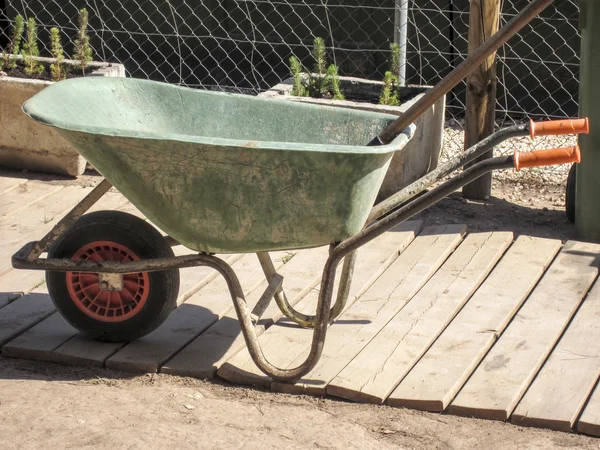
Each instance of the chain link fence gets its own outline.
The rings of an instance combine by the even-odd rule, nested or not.
[[[406,80],[407,84],[434,85],[466,58],[470,0],[113,0],[0,0],[0,46],[6,45],[15,16],[36,17],[43,56],[49,56],[49,28],[58,27],[61,31],[66,53],[71,55],[76,37],[78,12],[84,6],[90,14],[89,32],[95,60],[123,63],[129,76],[179,84],[196,88],[231,91],[254,95],[271,87],[289,76],[289,58],[294,55],[306,64],[310,64],[310,53],[314,39],[321,36],[325,41],[329,59],[339,67],[340,75],[382,80],[385,71],[389,68],[390,46],[400,35],[402,5],[407,4],[406,46],[402,48],[406,57]],[[578,113],[579,65],[579,9],[577,0],[564,0],[551,6],[498,52],[497,122],[499,127],[528,118],[543,119],[574,117]],[[462,150],[466,84],[462,82],[447,97],[445,154]],[[502,25],[527,5],[528,0],[505,0],[502,6]]]

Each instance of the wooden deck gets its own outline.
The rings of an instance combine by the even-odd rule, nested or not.
[[[91,189],[5,177],[0,177],[0,342],[3,356],[119,369],[211,378],[217,376],[237,384],[262,386],[274,391],[343,398],[350,400],[512,422],[516,424],[600,435],[600,291],[598,276],[600,245],[520,236],[516,240],[510,232],[469,232],[466,225],[425,226],[414,220],[368,244],[359,254],[348,305],[342,316],[330,327],[322,358],[314,370],[294,385],[270,382],[253,364],[246,349],[225,283],[214,271],[204,268],[182,270],[179,306],[159,329],[141,340],[128,343],[100,343],[84,338],[55,311],[41,272],[12,270],[9,256],[25,243],[39,238]],[[272,254],[290,302],[303,312],[313,312],[318,298],[319,280],[328,248],[285,253]],[[312,333],[285,320],[273,302],[262,318],[258,331],[266,357],[279,367],[294,367],[303,361],[310,348]],[[229,256],[252,307],[267,286],[255,254]],[[93,209],[117,209],[139,214],[121,195],[109,193]],[[190,253],[185,248],[175,247],[178,254]]]

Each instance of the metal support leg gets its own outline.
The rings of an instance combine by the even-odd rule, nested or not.
[[[69,228],[112,187],[111,183],[104,179],[78,204],[62,219],[39,241],[35,243],[31,251],[27,256],[27,261],[34,261],[43,253]]]
[[[292,369],[281,369],[273,365],[265,358],[259,343],[252,321],[252,317],[247,305],[239,282],[232,268],[226,262],[214,257],[205,257],[211,259],[210,266],[221,272],[229,287],[234,305],[251,358],[260,370],[272,379],[283,382],[292,382],[296,381],[309,372],[315,367],[322,353],[327,330],[336,269],[341,257],[331,255],[324,268],[316,315],[314,321],[314,328],[310,354],[302,364]]]
[[[343,311],[348,299],[351,283],[353,273],[357,255],[356,250],[347,256],[344,261],[341,278],[336,301],[329,314],[329,320],[333,322]],[[303,327],[310,328],[314,327],[317,319],[317,315],[307,315],[300,312],[293,308],[289,302],[281,286],[276,292],[274,298],[280,310],[287,318]],[[257,254],[267,280],[270,282],[277,274],[269,254],[265,252]]]

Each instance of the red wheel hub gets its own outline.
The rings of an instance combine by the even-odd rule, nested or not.
[[[72,299],[79,309],[89,316],[97,320],[105,322],[119,322],[127,320],[139,313],[148,299],[150,286],[148,272],[123,275],[123,290],[117,291],[103,290],[100,285],[99,275],[91,273],[66,272],[66,279],[68,291]],[[116,261],[123,262],[141,259],[132,251],[123,245],[109,241],[94,241],[80,248],[73,256],[72,260],[107,261]]]

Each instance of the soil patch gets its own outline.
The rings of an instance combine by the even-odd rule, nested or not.
[[[44,70],[40,75],[29,75],[25,70],[25,68],[19,61],[16,67],[11,69],[4,69],[4,72],[10,77],[26,79],[33,79],[47,81],[53,81],[50,69],[50,64],[40,63],[43,66]],[[97,68],[88,66],[83,74],[81,68],[79,67],[63,64],[63,68],[67,70],[66,78],[68,79],[82,77],[84,74],[87,75],[94,71]]]
[[[404,409],[274,393],[193,379],[158,374],[134,375],[105,369],[82,368],[0,358],[0,427],[3,449],[61,448],[128,449],[196,448],[207,449],[375,449],[379,450],[396,449],[519,449],[598,448],[598,439],[585,436],[514,426],[510,424],[425,413]]]

